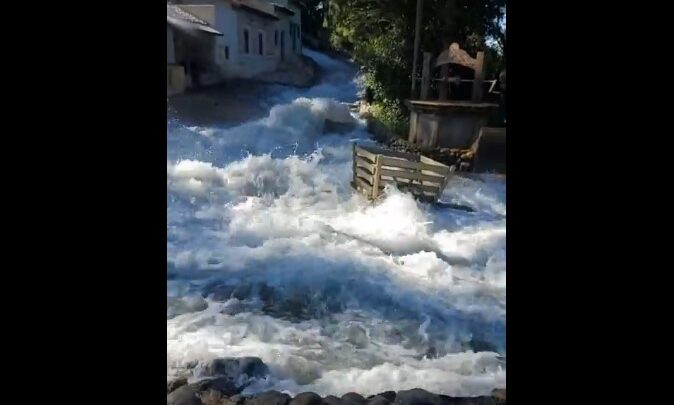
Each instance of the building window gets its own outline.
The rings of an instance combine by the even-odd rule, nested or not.
[[[259,55],[264,55],[264,36],[262,31],[258,32],[258,49]]]
[[[244,29],[243,33],[244,39],[244,52],[245,54],[249,54],[250,53],[249,34],[249,33],[248,29]]]
[[[225,46],[225,59],[228,60],[229,60],[229,47],[227,46]]]
[[[274,45],[277,46],[278,46],[278,30],[275,30],[274,35]]]

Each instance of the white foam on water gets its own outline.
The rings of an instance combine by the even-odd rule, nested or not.
[[[452,178],[441,200],[472,206],[474,213],[426,205],[395,189],[386,189],[385,197],[374,205],[351,189],[352,162],[351,141],[369,142],[363,123],[351,115],[343,102],[353,101],[359,89],[355,69],[349,64],[306,50],[327,72],[319,85],[303,90],[275,86],[280,92],[261,101],[272,105],[267,117],[231,127],[186,127],[170,121],[167,136],[167,258],[169,262],[167,288],[167,377],[182,373],[187,362],[204,362],[217,357],[257,356],[270,366],[271,376],[248,387],[246,393],[275,388],[293,394],[304,391],[338,395],[351,391],[367,394],[418,387],[451,395],[479,395],[505,385],[506,212],[504,183],[494,177],[475,180]],[[328,121],[346,126],[348,130],[332,133]]]

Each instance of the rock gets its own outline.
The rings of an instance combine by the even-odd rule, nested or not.
[[[344,402],[339,398],[335,396],[330,395],[326,397],[325,397],[322,402],[325,405],[344,405]]]
[[[440,395],[443,404],[446,405],[494,405],[494,400],[490,397],[483,396],[477,397],[451,397],[443,395]]]
[[[223,284],[217,285],[210,285],[204,288],[202,292],[202,296],[205,297],[211,296],[214,301],[226,301],[230,299],[235,288],[234,286]]]
[[[181,377],[183,378],[178,378],[167,382],[167,394],[168,394],[183,386],[187,384],[187,378]]]
[[[228,397],[239,393],[243,388],[237,387],[226,375],[221,377],[206,379],[200,381],[189,385],[189,387],[193,387],[197,392],[205,392],[209,390],[213,390],[217,391],[223,395]]]
[[[224,405],[226,398],[221,395],[218,391],[210,389],[200,394],[200,399],[204,405]]]
[[[184,385],[167,395],[167,405],[203,405],[203,403],[197,395],[197,391],[195,388],[188,385]]]
[[[317,394],[313,392],[305,392],[297,395],[290,401],[289,405],[320,405],[323,401],[321,397]]]
[[[506,389],[494,389],[491,394],[492,398],[494,399],[497,404],[505,404],[506,402]]]
[[[400,391],[397,394],[394,403],[404,405],[443,405],[443,400],[439,395],[433,394],[425,390],[416,388],[416,389]]]
[[[323,134],[324,133],[344,134],[352,131],[354,127],[354,123],[343,123],[330,120],[326,119],[323,130]]]
[[[188,297],[175,298],[171,297],[167,299],[167,318],[170,319],[176,316],[188,313],[199,312],[205,310],[208,306],[207,302],[200,296],[186,296]]]
[[[391,404],[392,401],[387,398],[380,395],[378,395],[371,398],[368,400],[367,405],[387,405]]]
[[[438,356],[438,354],[436,348],[433,346],[432,346],[428,348],[425,354],[425,357],[429,359],[437,358]]]
[[[291,397],[287,394],[276,391],[268,391],[263,393],[256,395],[250,398],[246,401],[246,405],[288,405]]]
[[[242,405],[245,401],[246,399],[247,398],[239,394],[238,394],[228,398],[229,402],[229,403],[225,405]]]
[[[216,358],[206,365],[205,370],[205,375],[212,376],[226,376],[233,380],[237,380],[241,375],[245,375],[249,378],[262,378],[269,374],[269,368],[259,357],[243,357],[241,358]]]
[[[275,292],[273,287],[269,286],[265,283],[260,283],[258,286],[258,295],[260,299],[263,303],[268,304],[273,303],[274,295]]]
[[[472,337],[469,343],[469,347],[475,352],[498,352],[497,347],[494,345],[484,340],[478,338]]]
[[[387,399],[392,402],[395,400],[396,396],[396,392],[392,391],[387,391],[377,394],[377,396],[383,397]]]
[[[367,401],[363,396],[357,393],[351,392],[344,394],[341,398],[344,404],[349,405],[362,405],[366,403]]]
[[[251,295],[252,286],[249,284],[241,284],[237,286],[236,287],[232,293],[232,298],[235,298],[242,301],[244,300]]]

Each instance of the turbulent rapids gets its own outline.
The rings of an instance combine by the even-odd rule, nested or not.
[[[201,127],[181,122],[169,114],[167,168],[167,379],[194,369],[217,357],[258,356],[269,368],[269,375],[252,380],[243,393],[253,393],[272,389],[293,394],[306,391],[337,395],[352,391],[366,395],[417,387],[454,396],[487,395],[494,387],[505,387],[506,255],[506,187],[501,180],[488,177],[470,180],[457,177],[449,182],[441,201],[471,206],[475,212],[439,208],[418,202],[409,195],[390,189],[382,201],[373,206],[350,188],[352,168],[351,142],[370,142],[364,123],[351,115],[345,103],[355,102],[361,89],[356,69],[347,63],[305,50],[326,72],[319,85],[303,90],[271,85],[255,102],[269,110],[267,117],[246,122]],[[325,120],[349,125],[350,132],[331,133]]]

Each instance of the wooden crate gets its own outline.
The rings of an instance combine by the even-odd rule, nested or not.
[[[450,167],[423,156],[399,152],[371,146],[358,145],[353,143],[353,178],[352,187],[373,200],[377,198],[386,184],[394,183],[399,190],[410,192],[420,199],[426,201],[436,202],[442,193],[451,174]]]

